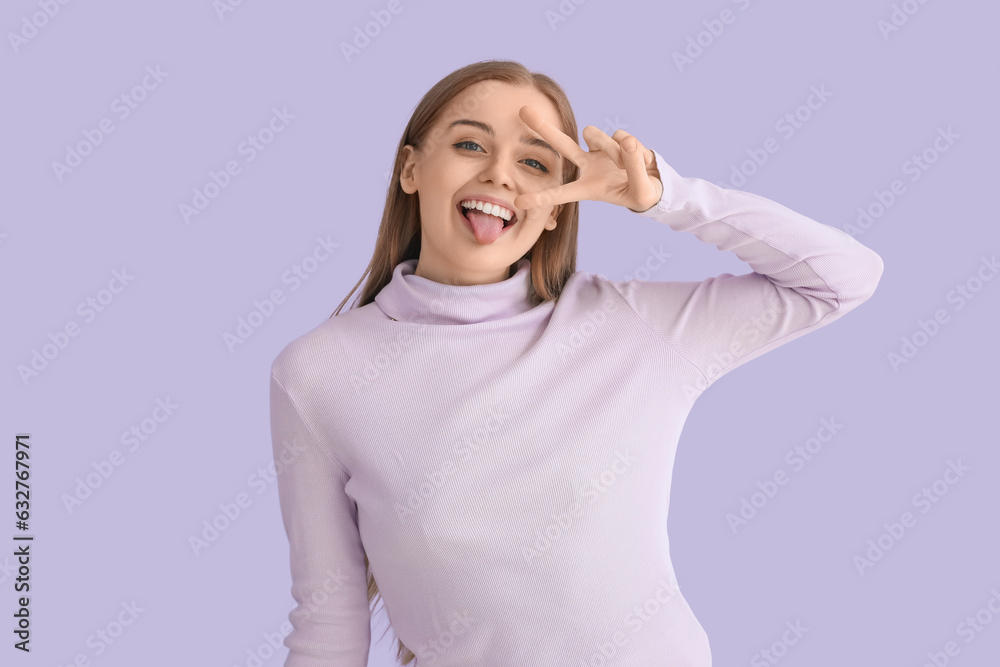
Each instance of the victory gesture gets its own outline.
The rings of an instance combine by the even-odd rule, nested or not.
[[[585,153],[575,140],[543,119],[530,106],[522,106],[518,112],[522,121],[547,141],[564,157],[580,168],[580,177],[575,181],[544,190],[519,195],[513,202],[514,207],[525,208],[553,205],[582,200],[604,201],[612,204],[624,206],[635,212],[645,211],[657,203],[662,195],[663,188],[652,151],[644,147],[635,137],[620,129],[610,136],[594,126],[588,125],[583,130],[583,137],[591,151]]]

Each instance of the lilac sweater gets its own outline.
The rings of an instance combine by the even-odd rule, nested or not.
[[[286,345],[271,364],[270,413],[281,511],[290,546],[293,609],[286,667],[364,667],[371,639],[364,559],[366,552],[394,632],[418,658],[410,666],[465,667],[640,665],[707,667],[712,663],[708,637],[679,589],[669,554],[667,523],[673,463],[682,426],[697,397],[723,374],[768,351],[838,319],[871,296],[883,272],[881,257],[845,233],[760,196],[680,176],[654,151],[665,192],[658,204],[640,214],[735,254],[753,270],[738,277],[727,273],[700,281],[611,281],[598,274],[576,272],[557,301],[529,306],[530,265],[523,258],[510,279],[486,285],[448,286],[413,275],[416,260],[402,261],[374,302],[330,318]]]

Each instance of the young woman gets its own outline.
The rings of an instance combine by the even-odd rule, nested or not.
[[[680,591],[670,559],[667,520],[673,463],[681,428],[696,398],[718,378],[755,357],[838,319],[871,296],[883,271],[880,256],[838,229],[818,223],[766,198],[677,174],[661,156],[621,129],[609,136],[590,125],[582,133],[590,151],[579,148],[576,122],[564,91],[550,78],[510,61],[485,61],[459,69],[438,82],[418,104],[399,144],[367,282],[357,303],[290,342],[271,364],[271,419],[281,510],[290,546],[293,598],[287,667],[365,666],[370,643],[370,603],[379,593],[398,642],[398,660],[420,666],[647,665],[706,667],[712,664],[708,638]],[[613,203],[734,253],[753,270],[743,275],[724,274],[697,282],[615,281],[575,269],[579,200]]]

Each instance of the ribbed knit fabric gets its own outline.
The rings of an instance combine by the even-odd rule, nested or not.
[[[288,537],[294,599],[286,667],[364,667],[371,639],[364,558],[367,553],[394,632],[417,656],[416,667],[606,666],[709,667],[709,639],[678,587],[670,557],[667,522],[673,464],[680,432],[693,403],[708,385],[749,360],[837,319],[869,298],[883,273],[881,257],[849,236],[758,195],[727,189],[697,178],[682,178],[654,151],[665,190],[660,202],[641,214],[738,255],[754,272],[689,281],[614,281],[586,272],[573,273],[558,301],[529,307],[530,262],[522,258],[513,277],[490,285],[448,286],[414,275],[416,260],[402,261],[373,303],[341,313],[290,342],[271,364],[271,424],[282,516]]]

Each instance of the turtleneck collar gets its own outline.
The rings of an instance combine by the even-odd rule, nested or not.
[[[440,324],[472,324],[511,317],[523,313],[533,307],[528,300],[531,288],[530,260],[522,257],[517,263],[514,275],[500,282],[475,285],[458,286],[439,283],[414,274],[418,259],[405,260],[396,265],[390,281],[376,294],[374,301],[386,316],[401,322]]]

